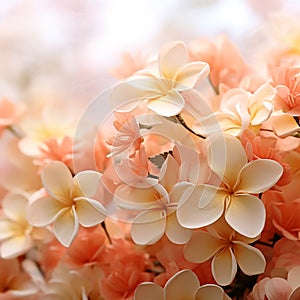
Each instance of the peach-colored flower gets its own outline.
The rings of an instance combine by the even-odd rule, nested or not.
[[[206,228],[207,231],[201,230],[195,231],[189,241],[186,245],[184,250],[184,254],[187,260],[200,263],[204,262],[212,258],[212,274],[217,283],[221,285],[228,285],[234,280],[237,270],[237,263],[245,274],[250,275],[260,274],[264,271],[266,263],[264,256],[257,248],[248,245],[259,239],[259,236],[252,238],[247,238],[234,231],[226,222],[222,217],[221,219]]]
[[[215,113],[219,121],[220,125],[224,132],[231,134],[238,137],[245,129],[250,128],[257,129],[267,120],[268,120],[273,110],[273,100],[275,96],[275,89],[270,84],[266,83],[258,88],[253,94],[242,89],[232,89],[227,91],[222,97],[220,105],[220,111]]]
[[[249,72],[249,67],[245,62],[238,49],[228,38],[224,36],[220,36],[215,43],[211,42],[210,40],[204,39],[200,39],[192,41],[189,45],[189,49],[192,60],[197,61],[204,61],[208,63],[211,69],[209,77],[212,84],[217,90],[220,84],[224,84],[230,88],[234,88],[239,87],[242,80]]]
[[[274,104],[276,110],[281,110],[286,113],[293,116],[300,116],[300,68],[297,66],[291,66],[287,64],[282,64],[274,70],[272,75],[273,79],[272,85],[276,88],[277,92]]]
[[[26,213],[29,201],[24,195],[18,194],[9,194],[4,198],[2,202],[3,214],[0,218],[0,240],[1,244],[0,249],[0,256],[5,259],[10,259],[26,253],[30,249],[33,247],[35,242],[49,239],[53,235],[46,229],[33,227],[28,223]]]
[[[132,210],[141,210],[141,212],[137,215],[133,221],[131,229],[131,235],[134,241],[139,244],[153,244],[159,240],[165,233],[170,240],[175,243],[182,244],[188,240],[192,231],[183,227],[179,224],[176,215],[177,203],[186,186],[191,184],[187,182],[179,182],[179,165],[172,155],[168,155],[161,169],[158,180],[150,178],[144,179],[146,180],[133,186],[126,184],[122,184],[116,189],[114,200],[119,207]]]
[[[185,101],[180,92],[192,89],[198,81],[206,76],[209,71],[209,67],[207,63],[203,62],[189,62],[188,52],[185,43],[177,41],[164,45],[160,50],[158,62],[158,70],[153,71],[145,69],[138,73],[137,76],[130,77],[124,82],[116,86],[113,91],[111,97],[112,107],[118,111],[130,110],[138,104],[142,100],[147,100],[147,107],[158,114],[164,116],[173,116],[179,114],[184,107]]]
[[[248,237],[255,237],[260,234],[263,229],[265,221],[265,208],[263,202],[254,195],[265,191],[272,187],[282,175],[282,166],[275,161],[266,159],[255,160],[248,163],[247,157],[244,148],[238,139],[229,135],[216,135],[211,139],[210,148],[208,151],[208,162],[211,168],[219,178],[221,182],[220,186],[204,184],[188,187],[186,191],[181,198],[179,204],[177,211],[177,217],[180,224],[187,228],[199,228],[211,224],[220,218],[224,211],[226,221],[237,232]]]
[[[117,300],[132,299],[135,289],[141,282],[148,281],[152,279],[151,273],[145,271],[148,267],[148,257],[141,251],[137,250],[133,244],[123,239],[112,239],[112,244],[108,245],[105,250],[106,253],[104,259],[106,258],[109,268],[107,268],[105,278],[103,278],[100,284],[100,292],[103,297],[108,300]]]
[[[24,109],[23,104],[21,103],[14,103],[3,97],[0,101],[0,137],[4,129],[16,123],[16,122],[22,113]]]
[[[51,138],[47,140],[46,140],[39,146],[40,153],[36,159],[34,161],[35,164],[39,166],[41,170],[52,161],[61,161],[71,169],[72,169],[72,150],[73,142],[71,138],[67,136],[64,136],[64,137],[60,139],[56,138]]]
[[[135,292],[134,296],[134,300],[140,300],[144,299],[155,300],[178,300],[182,299],[201,300],[209,299],[222,300],[228,300],[230,299],[219,286],[211,284],[201,286],[197,277],[191,270],[183,270],[178,272],[168,280],[164,288],[154,283],[148,282],[143,283],[138,286]]]
[[[29,205],[28,210],[28,219],[31,224],[38,227],[43,227],[53,223],[54,234],[57,238],[64,246],[69,247],[76,236],[79,228],[79,224],[85,227],[91,227],[100,223],[105,219],[106,211],[102,204],[98,200],[91,199],[95,194],[98,188],[101,174],[94,171],[84,171],[77,174],[73,177],[66,165],[58,161],[51,162],[43,171],[42,176],[43,185],[50,196],[38,199]]]
[[[29,297],[35,295],[37,292],[37,288],[30,279],[30,278],[21,268],[19,261],[16,259],[4,259],[6,260],[0,258],[0,299],[3,300],[26,299],[29,299]]]
[[[257,283],[254,287],[252,292],[249,294],[247,299],[252,300],[259,300],[263,299],[270,300],[274,300],[278,299],[285,300],[298,300],[300,296],[300,266],[298,266],[293,268],[289,271],[286,279],[278,277],[270,278],[265,278]]]

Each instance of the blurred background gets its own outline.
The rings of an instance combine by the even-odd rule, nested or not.
[[[267,37],[265,27],[270,15],[279,11],[300,13],[300,0],[173,0],[155,1],[135,0],[30,0],[11,0],[0,2],[0,57],[1,69],[0,94],[13,100],[36,101],[51,99],[65,99],[71,101],[88,102],[104,89],[109,87],[116,81],[111,75],[111,70],[120,64],[122,52],[156,53],[161,44],[178,38],[187,42],[200,37],[213,38],[223,33],[227,34],[246,54],[251,52],[251,47],[264,41]]]

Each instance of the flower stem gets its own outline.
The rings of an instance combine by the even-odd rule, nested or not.
[[[203,138],[201,139],[206,139],[206,137],[200,134],[198,134],[191,129],[186,123],[182,117],[181,114],[179,114],[175,116],[176,120],[186,129],[190,132],[198,137]]]

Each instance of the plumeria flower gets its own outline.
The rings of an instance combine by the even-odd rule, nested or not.
[[[1,244],[0,249],[0,254],[2,258],[6,259],[10,259],[26,253],[29,249],[33,247],[35,241],[44,240],[44,241],[52,237],[52,235],[49,230],[42,228],[37,228],[30,225],[27,220],[26,212],[29,201],[24,195],[20,194],[9,194],[3,199],[2,204],[3,214],[0,218],[0,240]]]
[[[210,226],[206,227],[207,231],[201,230],[194,232],[191,238],[184,248],[184,254],[186,259],[192,262],[202,263],[212,258],[212,274],[217,283],[224,286],[230,284],[235,277],[237,270],[237,264],[246,275],[254,275],[263,273],[266,263],[264,256],[257,248],[248,245],[259,239],[259,236],[254,238],[247,238],[234,231],[226,222],[222,217],[219,220]]]
[[[209,65],[205,62],[190,62],[186,45],[181,40],[164,45],[160,51],[158,61],[158,70],[147,69],[140,71],[137,75],[130,77],[124,82],[117,86],[113,91],[111,97],[111,101],[114,109],[121,111],[131,110],[140,101],[144,99],[147,101],[147,107],[161,116],[174,116],[180,113],[184,107],[185,101],[181,92],[192,89],[199,81],[208,75],[209,71]]]
[[[67,166],[57,160],[51,163],[42,171],[42,179],[43,185],[49,196],[38,199],[31,203],[28,208],[28,220],[33,226],[42,227],[47,226],[53,223],[53,227],[54,233],[60,243],[67,247],[70,245],[76,236],[79,228],[79,224],[85,227],[91,227],[101,223],[105,219],[106,211],[102,204],[98,201],[91,198],[97,191],[101,174],[94,171],[83,171],[77,174],[73,177]]]
[[[134,300],[142,300],[146,299],[151,300],[178,300],[182,299],[199,300],[213,299],[216,300],[231,300],[224,292],[221,287],[213,284],[209,284],[201,286],[197,277],[195,273],[190,270],[183,270],[178,272],[169,279],[166,284],[164,288],[154,283],[150,282],[146,282],[139,285],[135,291]]]
[[[241,88],[230,89],[222,96],[219,111],[213,114],[212,117],[217,117],[220,126],[224,132],[238,137],[247,128],[254,129],[258,128],[267,120],[268,120],[273,110],[273,102],[276,91],[269,83],[264,84],[253,94]],[[210,117],[203,121],[204,126],[206,121],[210,121]],[[209,130],[209,126],[207,125],[205,130]],[[197,129],[197,124],[195,124],[195,129]],[[198,130],[201,130],[200,126]]]
[[[204,184],[188,187],[181,199],[177,211],[177,217],[180,224],[187,228],[199,228],[211,224],[220,218],[224,211],[227,223],[235,230],[241,234],[251,238],[258,236],[264,227],[266,215],[264,204],[255,194],[261,193],[269,189],[278,181],[282,174],[283,170],[282,166],[278,162],[267,159],[259,159],[248,163],[246,153],[240,141],[235,137],[228,135],[216,135],[211,140],[210,149],[208,155],[208,163],[213,172],[218,176],[221,182],[220,186]]]
[[[136,210],[142,210],[134,219],[131,229],[131,235],[135,243],[140,244],[154,244],[166,233],[167,237],[173,242],[178,244],[182,244],[187,242],[191,234],[191,230],[183,227],[179,224],[176,215],[177,202],[185,189],[191,183],[185,182],[178,182],[179,178],[179,165],[172,155],[168,155],[162,167],[158,180],[148,178],[139,184],[137,181],[135,186],[131,186],[126,184],[121,184],[115,191],[114,199],[117,205],[123,209]]]

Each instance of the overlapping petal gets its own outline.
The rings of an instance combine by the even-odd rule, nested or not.
[[[262,253],[257,249],[256,248],[244,243],[239,241],[235,241],[234,244],[235,244],[234,249],[236,260],[239,266],[243,272],[247,275],[254,275],[263,273],[265,269],[266,263],[266,261]]]
[[[193,299],[193,297],[200,284],[196,274],[189,270],[183,270],[179,272],[176,275],[169,279],[165,286],[164,290],[165,298],[166,300],[170,300]]]
[[[83,226],[85,227],[89,227],[94,226],[101,223],[105,218],[106,216],[106,211],[102,204],[99,202],[93,199],[83,198],[76,198],[78,199],[74,199],[75,204],[75,208],[78,218],[79,223]]]
[[[147,107],[158,114],[159,115],[167,117],[174,116],[180,113],[184,107],[185,101],[180,93],[178,92],[174,89],[170,89],[165,95],[162,95],[155,99],[150,99],[147,104]]]
[[[209,299],[218,300],[230,300],[229,296],[226,295],[221,287],[217,285],[213,284],[207,284],[205,285],[200,287],[197,291],[195,295],[195,300],[205,300]]]
[[[32,239],[27,235],[18,235],[20,236],[15,236],[2,242],[0,247],[1,257],[5,259],[10,259],[18,256],[25,253],[32,247],[33,243]]]
[[[98,172],[92,171],[88,170],[90,171],[83,171],[75,175],[73,179],[73,187],[72,196],[73,198],[83,196],[88,198],[93,197],[96,193],[99,186],[99,182],[102,175]]]
[[[78,217],[74,206],[71,207],[61,211],[54,222],[53,230],[56,237],[63,246],[68,247],[69,247],[72,242],[76,236],[78,231],[79,227]]]
[[[153,244],[159,240],[163,235],[165,231],[166,227],[166,220],[165,211],[160,209],[151,210],[142,212],[134,219],[131,229],[131,236],[135,243],[143,245],[149,244]]]
[[[257,194],[265,191],[272,187],[278,181],[281,176],[283,172],[283,167],[277,162],[273,160],[267,159],[259,159],[251,162],[244,166],[240,173],[238,180],[238,185],[234,188],[237,193],[246,193]]]
[[[67,166],[63,163],[59,161],[54,161],[44,168],[42,175],[42,179],[43,185],[49,194],[54,198],[59,200],[64,203],[68,203],[67,199],[68,200],[70,196],[70,190],[72,183],[72,175],[70,171]]]
[[[191,236],[192,232],[190,229],[182,227],[179,223],[177,219],[176,212],[171,212],[167,217],[166,230],[166,234],[170,241],[176,244],[183,244],[187,243]]]
[[[232,251],[230,248],[228,248],[216,255],[214,257],[212,261],[212,273],[214,277],[214,278],[218,284],[224,286],[230,284],[233,280],[236,274],[237,270],[237,265],[236,260]]]
[[[219,134],[212,137],[211,140],[210,149],[208,153],[208,161],[209,165],[214,172],[219,176],[222,181],[231,187],[233,187],[236,181],[238,175],[240,171],[247,162],[247,157],[244,149],[242,145],[238,139],[229,135],[221,135]]]
[[[179,203],[177,211],[177,217],[180,224],[185,227],[190,229],[206,226],[210,224],[219,219],[223,212],[225,199],[227,194],[223,190],[219,190],[213,186],[205,185],[199,185],[195,186],[187,187],[186,191],[183,195]]]
[[[45,197],[37,200],[32,203],[28,208],[27,214],[28,222],[35,226],[41,227],[46,226],[52,223],[56,218],[60,211],[66,209],[66,207],[61,201],[57,201],[54,199],[49,197]]]
[[[265,223],[266,213],[264,205],[262,201],[258,198],[254,196],[250,195],[240,195],[236,196],[231,196],[230,203],[226,209],[225,214],[225,218],[229,225],[235,230],[239,233],[246,236],[251,238],[259,235],[263,229]]]
[[[5,214],[8,218],[16,222],[20,222],[22,223],[27,222],[26,213],[27,208],[28,204],[28,199],[24,196],[20,194],[10,194],[3,199],[2,203],[2,207]]]
[[[192,262],[201,263],[206,261],[215,255],[219,251],[224,247],[224,242],[221,240],[214,237],[207,232],[201,230],[194,232],[191,238],[184,248],[184,255],[187,260]]]
[[[150,282],[145,282],[141,284],[137,287],[137,288],[134,295],[134,300],[164,300],[163,288],[160,286],[154,283]]]

